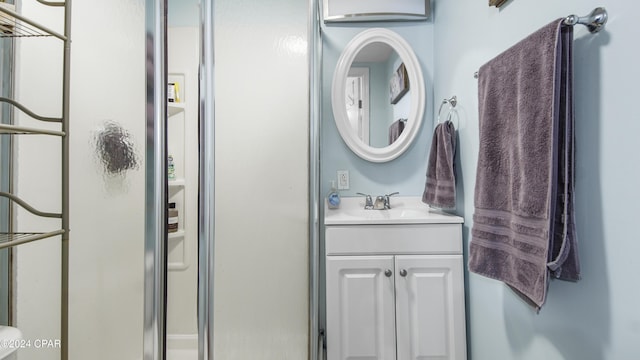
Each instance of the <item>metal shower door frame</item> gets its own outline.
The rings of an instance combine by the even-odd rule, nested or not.
[[[214,269],[215,247],[215,162],[215,90],[214,86],[215,74],[214,47],[214,0],[200,0],[200,48],[199,71],[199,157],[198,224],[198,315],[197,323],[198,331],[198,360],[213,360],[214,354],[214,336],[213,332],[214,316]]]
[[[164,360],[166,356],[167,234],[167,216],[166,209],[168,186],[166,170],[167,146],[167,0],[145,0],[146,72],[146,146],[145,243],[144,310],[143,360]],[[214,211],[214,111],[213,0],[201,0],[199,94],[199,132],[200,136],[198,223],[198,346],[199,359],[213,359],[213,325]]]
[[[166,53],[167,39],[167,25],[166,20],[167,0],[145,0],[145,45],[146,111],[145,188],[145,219],[144,282],[143,360],[164,360],[166,356],[166,284],[167,258],[166,254],[167,234],[167,213],[166,209],[168,188],[166,160],[167,156],[167,57]]]

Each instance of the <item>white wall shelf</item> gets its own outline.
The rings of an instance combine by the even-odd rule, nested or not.
[[[184,238],[185,234],[185,231],[181,229],[175,232],[169,232],[168,235],[168,239],[171,240],[178,240]]]
[[[179,113],[183,112],[185,109],[185,104],[183,103],[168,102],[168,113],[169,117],[170,117]]]
[[[172,119],[167,123],[168,153],[174,158],[175,178],[168,180],[169,194],[168,203],[175,203],[179,218],[177,231],[168,233],[168,270],[175,272],[185,272],[190,266],[190,260],[193,256],[189,252],[192,247],[191,233],[186,226],[189,202],[187,195],[188,188],[187,183],[185,146],[187,145],[186,132],[187,117],[190,113],[187,109],[187,104],[184,90],[185,82],[185,74],[170,72],[167,81],[180,84],[178,97],[182,102],[167,102],[168,115]]]
[[[184,187],[185,185],[185,179],[183,178],[176,178],[176,179],[168,181],[168,185],[171,187]]]

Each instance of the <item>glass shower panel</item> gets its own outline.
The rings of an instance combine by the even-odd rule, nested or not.
[[[117,0],[113,1],[83,0],[74,2],[72,33],[73,44],[71,100],[72,106],[71,129],[73,136],[70,175],[71,179],[70,304],[69,316],[70,360],[91,359],[143,359],[144,280],[145,260],[145,195],[147,188],[145,169],[148,163],[154,161],[154,154],[146,151],[146,143],[154,134],[148,134],[145,121],[146,105],[145,63],[147,44],[145,35],[145,12],[148,8],[144,1]]]
[[[163,1],[154,2],[122,0],[111,1],[95,0],[75,0],[73,4],[72,30],[71,93],[71,127],[72,145],[70,179],[70,203],[71,211],[69,313],[69,359],[74,360],[88,359],[109,360],[117,359],[152,360],[143,354],[144,325],[145,254],[146,215],[149,210],[145,193],[153,180],[147,177],[146,168],[156,160],[155,152],[149,150],[149,143],[162,140],[147,131],[147,87],[145,75],[151,66],[161,63],[163,59],[150,56],[147,51],[150,45],[146,36],[147,11],[162,5]],[[157,221],[164,222],[162,215]]]

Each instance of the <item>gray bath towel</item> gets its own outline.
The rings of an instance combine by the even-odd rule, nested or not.
[[[572,26],[563,26],[561,18],[542,28],[484,65],[480,68],[478,82],[479,90],[480,142],[475,194],[475,209],[469,258],[470,271],[504,282],[539,309],[545,302],[549,275],[566,280],[579,280],[579,273],[573,209],[573,133],[572,70]]]
[[[432,140],[427,168],[425,189],[423,195],[422,201],[432,206],[445,209],[455,209],[456,201],[455,174],[454,157],[455,159],[456,139],[455,128],[451,120],[437,125]]]
[[[405,126],[405,119],[399,119],[390,125],[389,130],[388,137],[388,141],[389,145],[393,144],[400,136]]]

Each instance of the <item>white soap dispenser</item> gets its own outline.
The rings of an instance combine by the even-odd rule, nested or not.
[[[327,204],[329,209],[335,209],[339,208],[340,204],[340,196],[338,190],[337,192],[336,184],[335,180],[331,180],[331,188],[327,196]]]

